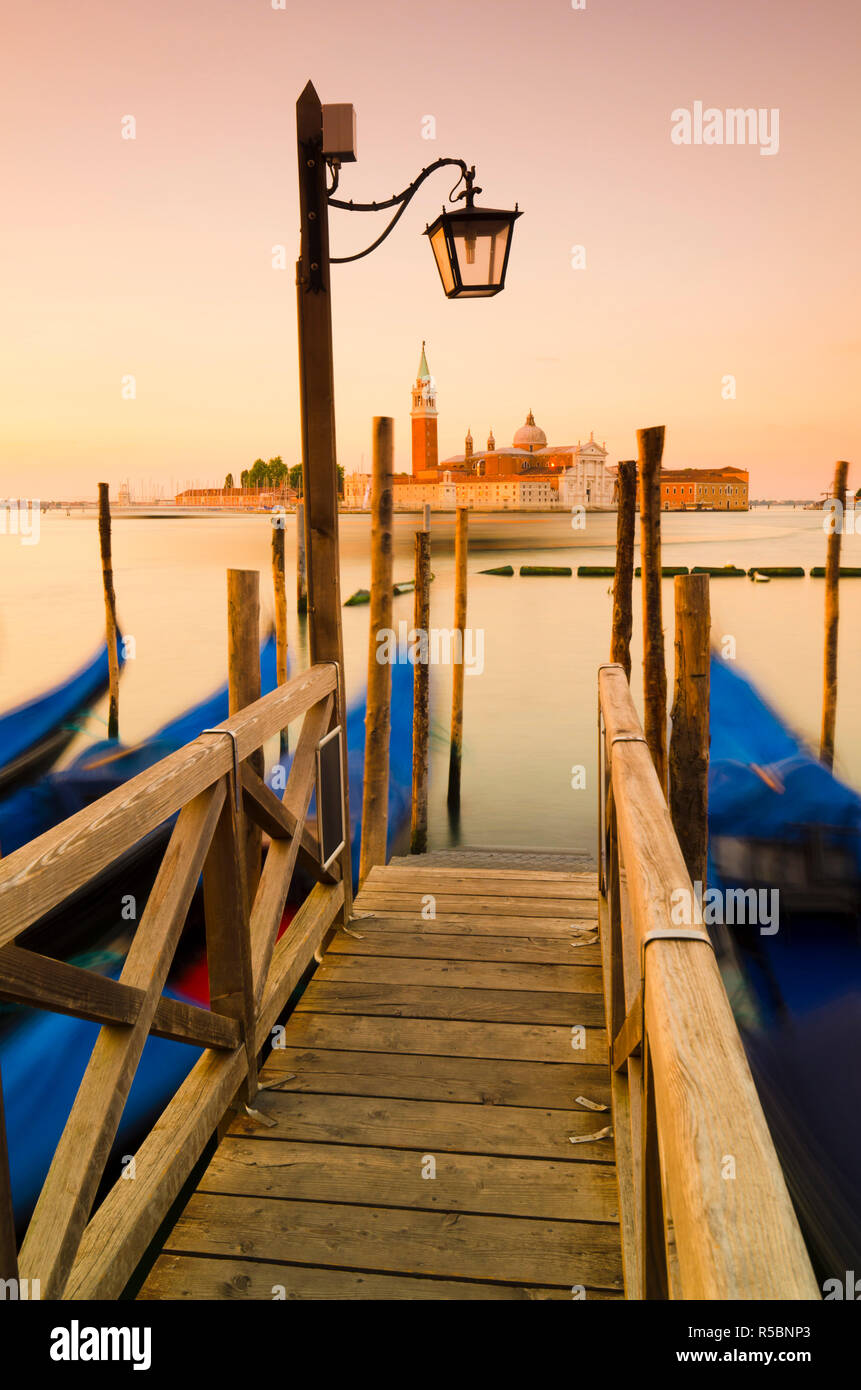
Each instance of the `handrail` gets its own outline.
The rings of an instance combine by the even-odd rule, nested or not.
[[[818,1299],[820,1294],[717,965],[699,910],[692,907],[692,919],[679,922],[679,903],[695,904],[692,886],[621,665],[607,665],[599,671],[601,925],[605,964],[605,995],[610,1036],[626,1287],[628,1297],[703,1299]]]
[[[257,1057],[281,1011],[345,905],[345,884],[336,871],[321,870],[317,842],[305,823],[316,774],[315,748],[336,718],[337,667],[325,662],[291,680],[0,862],[0,997],[100,1022],[100,1031],[17,1258],[10,1223],[9,1179],[0,1111],[0,1277],[39,1280],[42,1297],[118,1297],[223,1116],[235,1101],[250,1107],[257,1093]],[[118,982],[12,944],[34,923],[178,812],[160,868],[137,926]],[[206,1048],[137,1152],[133,1184],[119,1178],[91,1220],[90,1213],[144,1046],[151,1033]],[[195,889],[203,876],[210,1010],[170,1001],[162,993]],[[279,800],[244,761],[301,714],[303,723],[283,798]],[[300,857],[319,879],[281,938],[277,938],[295,867]],[[258,884],[246,882],[246,814],[273,837]]]

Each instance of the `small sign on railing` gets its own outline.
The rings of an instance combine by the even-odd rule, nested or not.
[[[318,840],[320,848],[321,867],[326,870],[345,846],[345,832],[343,812],[343,773],[341,725],[334,727],[318,744],[316,753],[317,767],[316,798]]]

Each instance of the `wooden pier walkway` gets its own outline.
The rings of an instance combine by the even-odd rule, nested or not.
[[[261,1091],[255,1103],[269,1124],[242,1114],[233,1119],[145,1282],[141,1298],[569,1299],[622,1297],[622,1267],[595,874],[502,867],[506,858],[497,851],[490,867],[374,867],[357,898],[349,930],[338,929],[260,1074]]]

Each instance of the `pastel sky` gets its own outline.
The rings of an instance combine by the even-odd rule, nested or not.
[[[97,480],[218,483],[262,455],[299,461],[294,269],[298,233],[294,100],[310,76],[325,102],[352,102],[357,107],[359,162],[344,168],[341,191],[362,201],[392,195],[441,154],[474,161],[487,205],[521,204],[505,293],[489,301],[446,302],[422,232],[453,184],[448,170],[426,184],[388,242],[365,261],[333,270],[339,461],[352,471],[369,459],[372,415],[394,415],[398,466],[409,468],[409,391],[424,337],[439,391],[441,454],[460,451],[466,429],[506,444],[531,407],[552,444],[605,439],[612,460],[633,456],[637,426],[665,423],[668,466],[733,464],[750,468],[752,496],[815,495],[829,483],[835,458],[859,459],[859,244],[861,202],[858,62],[861,14],[857,0],[651,0],[528,0],[438,0],[431,6],[395,0],[285,0],[150,0],[145,4],[49,0],[12,8],[5,19],[0,96],[4,222],[0,263],[0,494],[7,496],[94,496]],[[779,109],[779,153],[764,157],[757,147],[674,145],[671,112],[699,101],[707,107]],[[374,216],[332,214],[333,254],[360,249],[383,225]],[[272,246],[286,244],[288,270],[272,269]],[[135,376],[137,399],[122,400],[121,381]],[[572,269],[572,246],[585,247],[586,269]],[[136,118],[136,139],[120,138],[125,115]],[[736,400],[722,398],[722,378],[736,377]],[[436,119],[436,140],[423,139],[427,115]]]

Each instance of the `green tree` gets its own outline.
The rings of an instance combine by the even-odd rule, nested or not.
[[[343,466],[337,464],[338,494],[343,497],[344,493],[344,488],[345,470]]]
[[[280,455],[269,460],[268,467],[269,481],[272,487],[281,487],[285,485],[288,475],[288,470]]]
[[[291,488],[297,492],[300,496],[303,495],[302,464],[297,464],[290,468],[289,473],[289,484]]]
[[[249,486],[249,470],[246,469],[241,472],[240,477],[240,486],[244,489]]]
[[[226,490],[232,490],[234,487],[234,481],[232,472],[229,472],[226,476],[224,486]]]

